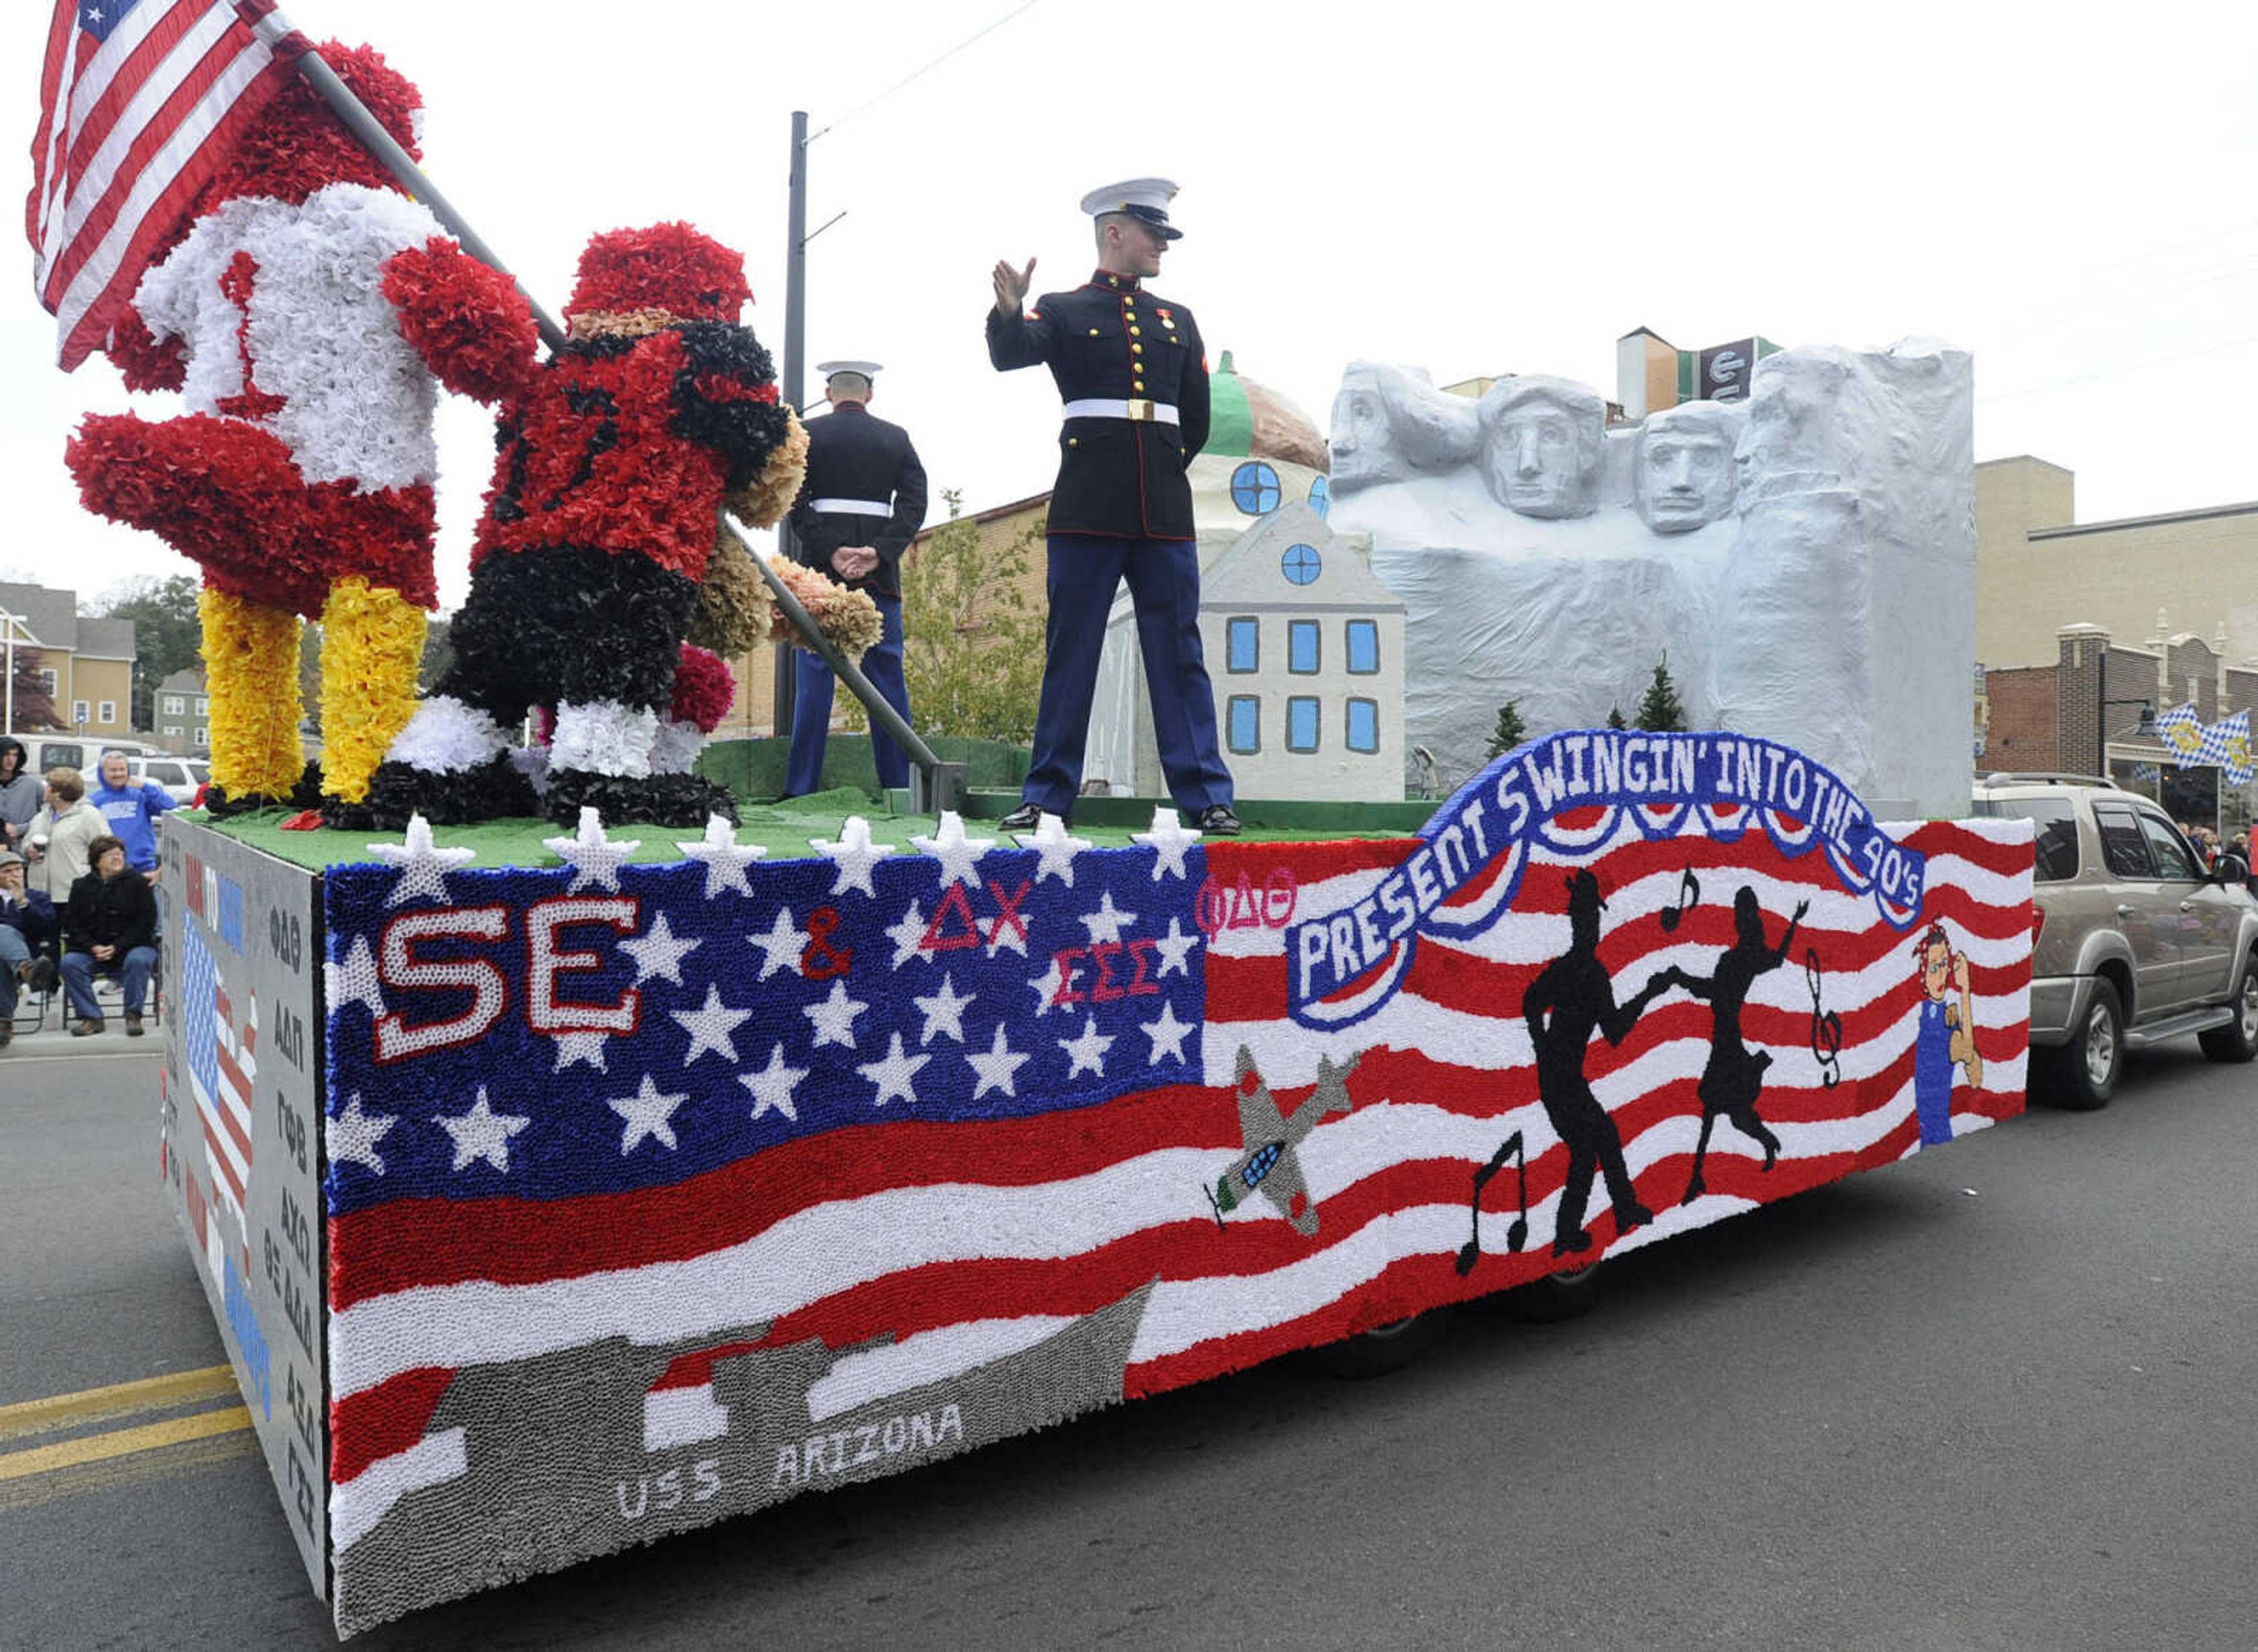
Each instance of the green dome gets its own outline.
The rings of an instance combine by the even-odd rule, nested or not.
[[[1225,350],[1222,354],[1219,365],[1211,379],[1211,429],[1204,450],[1222,456],[1251,457],[1254,422],[1245,385],[1236,372],[1232,351]]]
[[[1325,442],[1305,415],[1269,387],[1237,373],[1232,351],[1225,350],[1211,379],[1211,429],[1204,451],[1224,457],[1254,457],[1288,461],[1323,471],[1329,468]]]

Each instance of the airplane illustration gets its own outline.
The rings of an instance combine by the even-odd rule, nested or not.
[[[1319,1231],[1318,1212],[1308,1192],[1295,1150],[1324,1117],[1353,1108],[1346,1081],[1361,1060],[1356,1055],[1338,1067],[1327,1057],[1320,1057],[1316,1087],[1310,1097],[1288,1120],[1261,1079],[1249,1049],[1242,1045],[1237,1054],[1237,1085],[1243,1153],[1222,1175],[1207,1196],[1220,1227],[1225,1215],[1259,1192],[1306,1237]]]

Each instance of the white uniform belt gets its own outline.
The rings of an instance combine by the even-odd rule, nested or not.
[[[1063,415],[1067,418],[1115,418],[1140,422],[1160,422],[1174,425],[1180,423],[1178,408],[1174,406],[1146,400],[1087,399],[1069,401],[1064,404]]]
[[[894,508],[887,502],[833,498],[820,498],[810,500],[810,508],[819,513],[850,514],[891,518]]]

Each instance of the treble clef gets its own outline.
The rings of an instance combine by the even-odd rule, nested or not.
[[[1812,997],[1811,1050],[1820,1067],[1824,1088],[1832,1089],[1841,1081],[1839,1053],[1843,1043],[1843,1023],[1838,1012],[1823,1009],[1821,996],[1821,969],[1815,947],[1806,947],[1807,982]]]

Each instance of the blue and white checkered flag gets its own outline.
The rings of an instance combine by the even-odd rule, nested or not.
[[[2253,770],[2250,746],[2249,712],[2246,709],[2206,727],[2202,732],[2201,762],[2221,768],[2229,784],[2240,785],[2249,783]]]
[[[2205,729],[2193,702],[2168,709],[2156,718],[2156,734],[2176,754],[2176,767],[2183,769],[2201,765],[2206,761],[2202,755]]]

